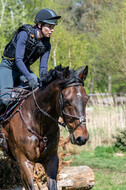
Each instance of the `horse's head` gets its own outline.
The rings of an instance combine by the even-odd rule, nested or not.
[[[64,80],[62,80],[61,85],[60,83],[61,88],[60,92],[59,101],[60,112],[64,122],[66,124],[71,135],[71,142],[72,144],[83,145],[86,143],[89,138],[89,135],[86,126],[86,112],[85,112],[87,100],[88,100],[88,97],[83,86],[84,84],[84,80],[85,80],[88,73],[88,66],[84,67],[86,68],[81,68],[75,71],[70,71],[68,67],[63,71]]]
[[[45,101],[49,101],[49,95],[51,96],[50,101],[53,102],[54,107],[50,105],[50,108],[53,107],[52,112],[53,117],[50,118],[56,121],[54,118],[58,118],[56,117],[61,116],[63,119],[64,123],[61,124],[67,126],[68,129],[71,135],[71,142],[74,144],[80,145],[84,145],[87,141],[89,139],[89,135],[87,130],[86,127],[86,105],[88,98],[88,97],[83,86],[84,86],[84,80],[86,79],[88,72],[88,66],[79,68],[78,70],[69,70],[69,67],[62,68],[61,65],[60,65],[54,68],[54,70],[50,70],[47,76],[48,81],[47,86],[47,88],[42,92],[44,98],[44,93],[46,94],[45,97],[47,100]],[[56,97],[55,101],[54,97]],[[48,113],[48,117],[50,117],[49,115]],[[49,82],[49,87],[48,85]]]

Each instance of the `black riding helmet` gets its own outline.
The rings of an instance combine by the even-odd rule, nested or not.
[[[61,16],[57,16],[55,12],[53,10],[49,9],[41,9],[36,15],[35,19],[35,23],[38,24],[39,22],[44,23],[55,25],[57,25],[57,20],[61,18]]]

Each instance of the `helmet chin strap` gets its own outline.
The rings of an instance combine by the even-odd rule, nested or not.
[[[42,26],[43,28],[44,23],[41,23],[41,28],[38,27],[38,23],[37,25],[37,28],[40,30],[43,37],[46,37],[42,31]]]
[[[42,28],[44,23],[42,24],[41,25],[41,32],[43,37],[46,37],[42,31]]]

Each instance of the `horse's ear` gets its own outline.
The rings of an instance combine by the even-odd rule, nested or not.
[[[69,78],[70,76],[70,72],[69,67],[70,66],[66,67],[63,73],[64,78]]]
[[[83,81],[86,79],[88,72],[88,66],[87,66],[82,70],[80,71],[79,76]]]

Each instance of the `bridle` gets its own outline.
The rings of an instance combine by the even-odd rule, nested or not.
[[[63,95],[62,90],[69,87],[74,86],[81,86],[79,85],[83,86],[83,83],[71,83],[73,84],[68,85],[64,88],[60,90],[59,98],[58,103],[59,101],[61,115],[63,119],[63,122],[61,122],[56,119],[42,109],[40,108],[36,100],[34,92],[34,90],[32,94],[33,94],[33,98],[36,106],[37,106],[38,110],[45,115],[50,118],[58,124],[59,124],[65,128],[67,130],[68,128],[69,133],[72,134],[73,134],[73,133],[82,123],[83,125],[86,124],[86,113],[84,116],[80,116],[80,117],[74,115],[68,114],[64,111],[63,99]],[[78,123],[74,129],[70,129],[69,123],[68,125],[65,118],[65,116],[73,118],[79,120],[79,125]]]
[[[22,113],[22,109],[21,109],[25,101],[29,96],[30,95],[32,94],[33,96],[34,101],[36,106],[41,113],[43,113],[43,114],[51,119],[58,125],[58,124],[62,126],[68,131],[69,131],[70,134],[74,134],[72,133],[82,124],[86,124],[86,113],[84,116],[80,116],[80,117],[66,113],[64,109],[63,99],[63,95],[62,91],[67,88],[69,87],[76,86],[83,86],[83,84],[80,80],[79,82],[77,82],[65,85],[64,87],[60,89],[59,98],[58,102],[60,107],[60,113],[63,119],[63,122],[58,121],[58,119],[56,119],[49,114],[47,112],[40,108],[40,107],[37,102],[35,95],[35,93],[33,93],[37,90],[34,90],[26,95],[22,102],[21,103],[19,107],[14,113],[10,114],[9,118],[11,119],[18,111],[20,113],[21,117],[26,125],[27,127],[27,125],[24,118]],[[77,120],[79,120],[79,122],[74,129],[70,129],[70,125],[66,122],[65,116],[76,119]],[[16,105],[21,101],[19,100],[17,104]],[[7,119],[8,121],[8,118]]]
[[[83,83],[79,82],[80,83],[75,82],[68,85],[68,84],[63,88],[61,88],[59,95],[59,99],[58,101],[60,108],[61,115],[63,119],[63,122],[58,121],[58,119],[56,119],[39,107],[39,106],[36,99],[35,94],[36,89],[26,95],[22,100],[21,99],[17,102],[19,103],[21,101],[21,103],[19,107],[11,114],[10,115],[6,120],[11,120],[12,117],[17,113],[19,113],[21,118],[26,126],[29,132],[30,132],[35,135],[39,139],[40,143],[40,151],[42,151],[47,145],[48,140],[57,135],[59,130],[59,126],[56,133],[51,135],[52,136],[45,137],[47,136],[41,136],[34,131],[26,122],[22,112],[22,107],[26,99],[32,94],[33,96],[34,101],[36,106],[40,112],[44,114],[46,116],[53,120],[57,125],[59,124],[65,128],[72,136],[74,132],[81,124],[86,124],[86,115],[78,117],[78,116],[73,115],[66,113],[64,109],[63,98],[63,92],[62,94],[63,89],[73,86],[83,86]],[[65,116],[73,118],[79,120],[79,122],[74,129],[70,129],[70,125],[66,123]]]
[[[70,134],[74,134],[73,133],[82,123],[83,125],[86,124],[86,114],[83,116],[79,116],[81,117],[73,115],[72,115],[65,112],[63,102],[63,95],[62,90],[64,89],[60,90],[59,101],[61,115],[65,124],[67,127],[70,133]],[[71,130],[69,124],[67,124],[65,117],[65,116],[76,119],[77,120],[79,120],[79,124],[77,124],[75,128]],[[68,88],[66,87],[76,86],[83,86],[83,84],[81,83],[74,83],[65,87]]]

